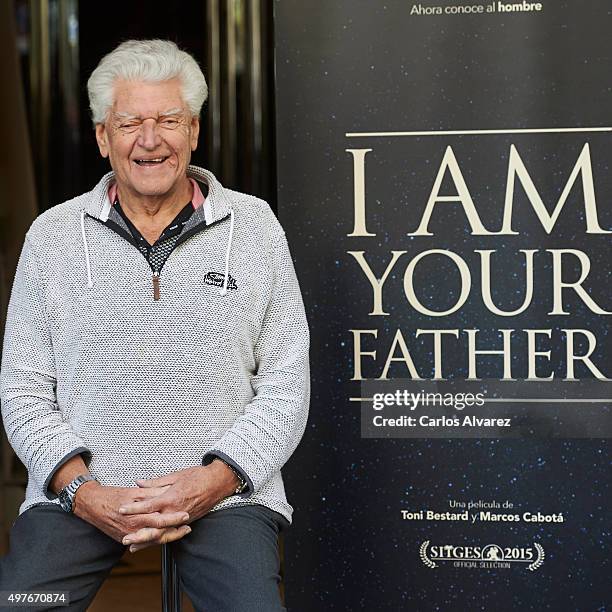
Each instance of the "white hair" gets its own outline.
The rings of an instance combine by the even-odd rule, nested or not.
[[[199,116],[201,108],[207,97],[208,90],[205,78],[198,64],[190,54],[179,49],[175,43],[165,40],[153,39],[151,40],[130,40],[122,43],[102,59],[89,78],[87,85],[91,112],[94,125],[105,122],[108,113],[113,104],[114,84],[117,79],[133,81],[161,82],[179,78],[181,82],[183,99],[193,116]]]

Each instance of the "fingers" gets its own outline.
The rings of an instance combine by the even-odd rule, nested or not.
[[[145,514],[157,512],[164,510],[162,506],[163,502],[160,502],[155,496],[150,498],[121,504],[118,511],[121,514]]]
[[[192,531],[188,525],[183,525],[178,527],[170,527],[161,529],[150,527],[143,528],[134,533],[126,535],[123,539],[122,544],[130,546],[130,552],[134,552],[151,545],[168,543],[182,538]]]
[[[149,513],[163,511],[168,502],[168,491],[169,487],[157,487],[155,488],[146,488],[135,490],[130,497],[121,503],[118,510],[119,514],[132,514]]]
[[[172,485],[175,479],[170,476],[164,476],[159,478],[147,479],[138,479],[135,481],[138,486],[144,488],[159,487]]]
[[[158,528],[175,527],[182,525],[189,520],[189,513],[182,511],[177,512],[159,513],[153,513],[147,516],[143,517],[143,522],[147,523],[152,527]]]
[[[161,513],[157,512],[148,514],[134,515],[126,518],[120,521],[123,526],[124,533],[130,534],[146,528],[162,529],[179,527],[186,524],[190,517],[188,513],[184,511]]]
[[[162,487],[130,488],[131,501],[138,501],[155,497],[160,495],[164,493],[168,490],[168,486]]]

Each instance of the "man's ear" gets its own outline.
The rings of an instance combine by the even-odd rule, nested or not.
[[[109,155],[109,145],[107,137],[107,133],[105,125],[101,123],[97,123],[95,127],[95,131],[96,139],[100,153],[103,158],[107,158]]]
[[[191,151],[195,151],[198,145],[198,140],[200,128],[200,123],[198,117],[193,117],[191,121]]]

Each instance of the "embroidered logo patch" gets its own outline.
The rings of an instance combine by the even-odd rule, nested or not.
[[[211,285],[217,287],[222,287],[224,283],[225,276],[221,273],[210,271],[205,276],[204,280],[205,284]],[[228,278],[227,289],[237,289],[236,280],[232,276],[228,274]]]

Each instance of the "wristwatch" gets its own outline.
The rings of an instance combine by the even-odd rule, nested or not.
[[[236,476],[239,482],[239,483],[235,490],[233,494],[240,494],[245,492],[248,487],[248,483],[247,482],[238,469],[237,469],[232,465],[220,457],[215,454],[215,459],[219,460],[232,470],[232,471]]]
[[[74,498],[79,487],[86,482],[96,480],[94,477],[89,474],[85,474],[77,476],[77,477],[59,492],[58,496],[61,508],[68,513],[72,513],[73,511]]]

